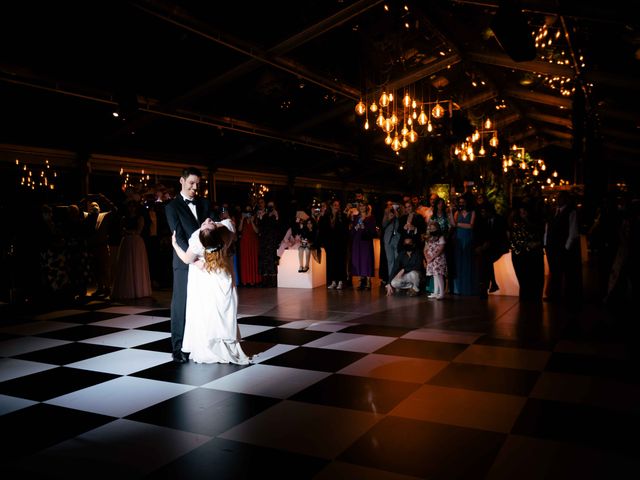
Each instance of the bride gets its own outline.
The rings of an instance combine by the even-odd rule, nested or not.
[[[240,334],[237,324],[237,293],[233,278],[231,261],[228,250],[234,237],[235,230],[231,221],[227,218],[218,224],[207,218],[198,230],[193,233],[189,240],[189,246],[186,252],[178,245],[174,231],[172,239],[173,246],[181,260],[189,265],[187,293],[185,330],[182,349],[195,363],[232,363],[244,365],[252,362],[240,346]]]

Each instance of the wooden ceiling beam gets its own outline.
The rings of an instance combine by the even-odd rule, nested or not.
[[[555,75],[573,78],[574,74],[573,70],[568,66],[555,64],[541,61],[529,61],[517,62],[511,59],[508,55],[499,53],[469,52],[466,55],[469,60],[479,63],[497,66],[505,68],[550,75]]]
[[[548,135],[565,140],[573,140],[573,135],[570,133],[560,131],[553,129],[545,128],[547,129],[541,129],[540,132],[544,134]]]
[[[541,93],[520,89],[511,88],[504,90],[503,94],[507,96],[526,101],[540,103],[546,105],[562,107],[566,109],[572,109],[572,102],[570,98],[548,94]]]
[[[550,124],[562,126],[572,130],[572,126],[573,127],[571,119],[564,118],[553,115],[538,113],[540,112],[527,112],[526,117],[532,120]]]

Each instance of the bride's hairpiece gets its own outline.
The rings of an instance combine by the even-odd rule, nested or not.
[[[222,246],[223,245],[219,244],[212,247],[209,247],[205,248],[205,252],[208,253],[212,253],[221,250]]]

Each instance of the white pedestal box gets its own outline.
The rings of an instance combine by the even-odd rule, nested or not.
[[[321,263],[316,262],[312,254],[310,259],[309,270],[303,273],[297,271],[300,266],[297,249],[286,249],[280,259],[278,267],[277,286],[285,288],[305,288],[309,289],[318,287],[326,284],[326,252],[322,249]]]

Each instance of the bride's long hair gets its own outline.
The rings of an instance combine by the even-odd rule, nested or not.
[[[201,230],[199,234],[199,238],[204,248],[204,267],[207,272],[213,272],[217,273],[224,272],[231,275],[232,271],[232,267],[228,253],[228,248],[233,238],[233,233],[227,228],[223,226],[219,226],[211,230]]]

